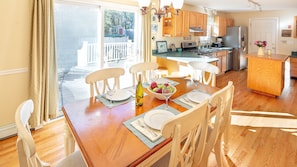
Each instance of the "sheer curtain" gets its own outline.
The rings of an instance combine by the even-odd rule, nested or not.
[[[37,128],[50,119],[55,117],[58,109],[57,80],[56,65],[55,40],[54,35],[54,4],[53,0],[33,0],[32,27],[31,49],[30,82],[30,98],[32,98],[34,102],[34,111],[32,116],[30,120],[30,124],[33,128]]]

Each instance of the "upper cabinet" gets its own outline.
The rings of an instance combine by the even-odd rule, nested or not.
[[[184,11],[180,11],[178,15],[174,14],[176,13],[173,8],[169,8],[171,9],[168,9],[170,13],[169,12],[168,17],[163,17],[163,36],[167,36],[178,37],[184,36],[184,30],[185,32],[184,23]]]
[[[225,36],[226,34],[226,18],[222,16],[215,16],[214,19],[214,24],[212,28],[212,36],[217,37]]]
[[[234,19],[230,18],[226,18],[226,25],[227,27],[231,27],[234,26]]]
[[[296,38],[297,38],[297,16],[294,17],[294,22],[293,33],[293,37]]]
[[[194,36],[206,36],[207,32],[207,21],[208,17],[207,14],[200,13],[196,12],[189,12],[189,27],[193,27],[200,28],[204,31],[202,32],[194,32]]]
[[[163,20],[163,36],[180,37],[184,37],[189,36],[189,31],[190,27],[198,27],[203,29],[205,31],[201,32],[195,32],[194,35],[197,36],[205,36],[207,32],[206,33],[207,27],[207,15],[202,13],[186,11],[180,11],[178,15],[175,15],[175,12],[173,8],[168,9],[172,13],[168,15],[171,17],[164,17]]]

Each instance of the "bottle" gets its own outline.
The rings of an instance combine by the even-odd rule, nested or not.
[[[143,104],[143,98],[144,94],[143,89],[141,77],[141,75],[139,75],[138,79],[138,83],[136,87],[136,90],[135,101],[136,99],[135,104],[137,106],[142,106]]]

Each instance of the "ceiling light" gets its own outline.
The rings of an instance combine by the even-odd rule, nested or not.
[[[249,6],[253,7],[251,8],[256,8],[257,10],[257,7],[259,11],[263,11],[262,10],[261,4],[253,0],[248,0],[249,4]]]
[[[176,15],[178,15],[178,13],[181,9],[183,5],[184,1],[185,0],[158,0],[158,4],[157,4],[159,7],[157,9],[155,8],[148,9],[150,5],[150,0],[138,0],[139,6],[141,7],[142,15],[144,15],[153,10],[154,11],[154,15],[157,15],[159,22],[160,22],[161,17],[167,15],[168,11],[167,11],[171,4],[176,11]]]

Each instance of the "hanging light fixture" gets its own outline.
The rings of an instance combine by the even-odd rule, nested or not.
[[[177,16],[182,7],[184,2],[184,0],[158,0],[158,4],[156,5],[160,6],[158,8],[154,8],[148,9],[150,5],[150,0],[138,0],[139,5],[141,9],[140,10],[142,11],[142,15],[144,15],[153,10],[154,11],[154,15],[157,15],[159,22],[160,22],[161,17],[167,15],[168,11],[168,9],[171,5],[171,3],[173,7],[176,11],[176,14]]]

